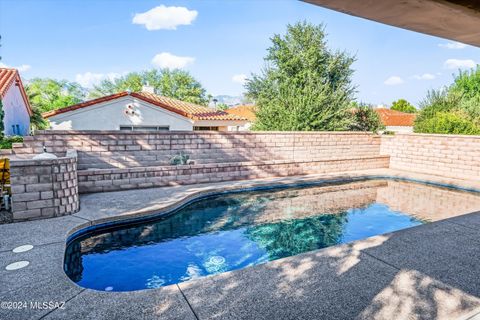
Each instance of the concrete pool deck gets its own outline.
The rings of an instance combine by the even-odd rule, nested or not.
[[[480,190],[480,182],[439,177],[385,169],[323,175],[265,179],[92,194],[81,196],[81,210],[75,215],[50,219],[0,225],[0,302],[27,302],[16,309],[2,304],[0,319],[328,319],[480,319],[480,212],[460,216],[399,231],[278,260],[264,264],[156,289],[127,292],[102,292],[81,288],[68,279],[63,270],[63,258],[66,238],[74,231],[91,225],[173,208],[199,194],[212,191],[263,185],[296,183],[308,181],[357,178],[368,176],[393,176],[476,189]],[[4,270],[8,264],[22,260],[31,262],[27,267],[13,271]],[[12,253],[13,248],[26,244],[34,245],[34,249],[21,253]],[[62,303],[59,308],[42,308],[30,302]]]

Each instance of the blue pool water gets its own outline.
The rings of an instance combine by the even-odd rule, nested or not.
[[[65,257],[65,271],[70,278],[81,286],[98,290],[115,291],[127,291],[159,287],[205,276],[242,268],[338,244],[352,241],[421,224],[425,221],[405,213],[393,210],[386,204],[376,201],[378,191],[389,187],[389,182],[376,180],[329,186],[250,192],[216,196],[194,202],[173,214],[156,221],[86,234],[68,244]]]

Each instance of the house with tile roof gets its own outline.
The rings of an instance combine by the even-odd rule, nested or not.
[[[246,131],[250,130],[251,124],[256,120],[255,107],[254,105],[239,105],[225,110],[227,113],[241,117],[247,119],[248,121],[249,122],[244,125],[236,128],[235,127],[236,131]]]
[[[378,113],[378,114],[382,123],[386,128],[387,131],[409,133],[413,132],[413,128],[414,122],[416,118],[416,114],[402,112],[385,108],[378,108],[374,110]]]
[[[30,118],[32,114],[32,110],[26,93],[19,74],[18,70],[10,68],[0,68],[0,99],[2,103],[4,115],[3,123],[4,125],[4,134],[9,136],[16,135],[28,135],[30,131]]]
[[[51,130],[117,130],[140,131],[188,131],[197,130],[228,131],[230,127],[242,126],[249,121],[242,117],[206,107],[158,95],[146,88],[140,92],[122,92],[91,100],[67,107],[44,113],[43,117],[49,120]]]

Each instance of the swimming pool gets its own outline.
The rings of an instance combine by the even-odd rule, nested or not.
[[[64,268],[67,275],[80,286],[102,291],[129,291],[160,287],[223,272],[247,267],[306,252],[402,229],[480,209],[480,198],[477,194],[408,182],[385,180],[368,180],[341,184],[235,193],[212,196],[195,201],[171,214],[152,221],[92,231],[71,240],[67,245]]]

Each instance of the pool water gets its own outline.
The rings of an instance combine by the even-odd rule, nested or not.
[[[418,225],[430,221],[441,208],[446,193],[461,200],[466,196],[473,197],[470,193],[448,190],[419,184],[381,180],[371,180],[338,185],[236,193],[213,196],[190,204],[170,215],[156,221],[90,233],[71,241],[67,247],[64,266],[66,274],[82,287],[107,291],[128,291],[160,287],[227,271],[239,269],[298,254]],[[402,192],[407,196],[419,193],[418,188],[429,190],[430,212],[403,212],[395,208],[402,200]],[[475,195],[473,205],[480,207],[480,197]],[[410,208],[412,199],[405,198],[405,208]],[[453,208],[459,213],[470,208]],[[437,196],[439,208],[435,209]]]

